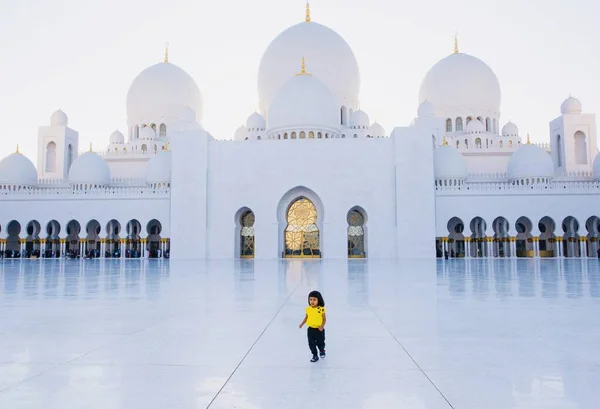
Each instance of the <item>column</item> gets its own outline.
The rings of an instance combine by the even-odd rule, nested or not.
[[[556,236],[556,241],[557,257],[562,258],[563,256],[563,249],[562,244],[563,238],[559,236],[557,238]]]
[[[469,237],[465,237],[465,258],[470,258],[471,256],[471,238]]]
[[[487,258],[492,258],[493,256],[493,237],[488,237],[490,236],[486,237],[487,254]]]
[[[585,236],[580,236],[580,254],[582,258],[586,258],[588,257],[587,248],[587,237]]]
[[[100,238],[100,258],[104,258],[105,256],[105,240],[104,238]]]
[[[146,253],[147,255],[146,245],[147,247],[147,238],[143,238],[139,241],[141,241],[141,258],[143,259],[147,258]]]
[[[540,257],[539,248],[539,236],[535,236],[532,238],[533,244],[533,256],[534,258],[538,258]]]
[[[4,256],[5,240],[6,239],[0,239],[0,258],[3,258]]]
[[[510,256],[511,258],[515,258],[517,257],[516,250],[516,236],[510,236],[509,239],[510,252]]]
[[[120,247],[121,258],[125,258],[125,247],[126,239],[120,239]]]

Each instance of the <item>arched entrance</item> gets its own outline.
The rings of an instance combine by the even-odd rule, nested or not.
[[[348,258],[366,258],[365,228],[365,221],[364,212],[357,208],[354,208],[349,211],[347,215],[348,229],[347,233],[348,239]]]
[[[147,244],[142,246],[143,250],[148,250],[148,258],[161,258],[163,254],[162,253],[161,245],[162,241],[161,234],[162,230],[162,226],[160,222],[156,219],[152,219],[147,225],[146,229],[147,231]]]
[[[255,252],[255,229],[254,231],[255,215],[251,210],[246,210],[240,217],[239,223],[241,227],[240,230],[240,258],[254,258]]]
[[[289,258],[320,258],[321,254],[320,245],[319,229],[317,225],[317,210],[313,202],[305,197],[299,197],[289,205],[286,216],[287,224],[285,231],[284,245],[285,243],[284,257]]]

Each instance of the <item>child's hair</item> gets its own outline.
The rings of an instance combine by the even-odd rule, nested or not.
[[[325,303],[323,298],[320,292],[318,291],[311,291],[308,296],[309,304],[310,304],[310,300],[309,299],[312,297],[317,298],[318,302],[317,306],[324,307],[325,305]]]

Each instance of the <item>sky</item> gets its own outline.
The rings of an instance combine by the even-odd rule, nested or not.
[[[38,126],[48,125],[51,114],[60,107],[69,117],[69,126],[79,132],[81,150],[93,143],[94,150],[105,150],[110,135],[116,128],[126,134],[125,100],[129,86],[139,72],[163,59],[165,41],[169,42],[169,60],[185,70],[195,79],[203,95],[204,109],[203,126],[217,139],[231,139],[234,132],[258,106],[256,80],[260,59],[269,44],[281,31],[304,20],[305,0],[101,0],[0,0],[0,119],[3,131],[0,158],[14,152],[18,143],[22,152],[36,163]],[[361,74],[360,106],[372,119],[382,124],[388,133],[396,126],[407,126],[416,114],[420,84],[428,69],[453,51],[454,34],[458,31],[460,51],[480,58],[496,72],[502,89],[501,124],[511,120],[518,125],[522,138],[529,132],[533,142],[548,142],[549,121],[560,115],[560,103],[571,94],[581,100],[584,112],[600,113],[600,25],[596,24],[600,11],[600,2],[592,0],[502,0],[409,1],[401,0],[311,0],[312,20],[332,28],[348,41],[358,61]]]

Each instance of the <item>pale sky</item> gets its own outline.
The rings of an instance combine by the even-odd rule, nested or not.
[[[162,60],[165,41],[169,41],[170,61],[187,71],[197,82],[204,99],[204,127],[218,139],[231,138],[234,132],[257,107],[256,77],[260,60],[270,41],[286,28],[304,20],[305,0],[142,0],[0,0],[0,116],[4,141],[0,146],[0,158],[14,152],[16,144],[20,143],[20,151],[36,162],[38,126],[49,124],[49,116],[60,107],[69,117],[69,125],[80,133],[80,149],[86,149],[92,141],[95,150],[105,150],[111,132],[118,128],[126,135],[125,99],[130,83],[141,70]],[[360,107],[389,132],[396,126],[406,126],[416,114],[419,85],[426,72],[438,61],[452,52],[454,33],[458,31],[460,51],[476,56],[488,64],[497,75],[502,89],[501,125],[510,120],[518,124],[522,138],[529,132],[533,141],[548,142],[548,122],[560,114],[560,104],[570,93],[582,101],[584,112],[600,113],[600,2],[589,0],[454,0],[409,1],[377,0],[311,0],[312,19],[337,31],[349,44],[357,58],[361,74]]]

